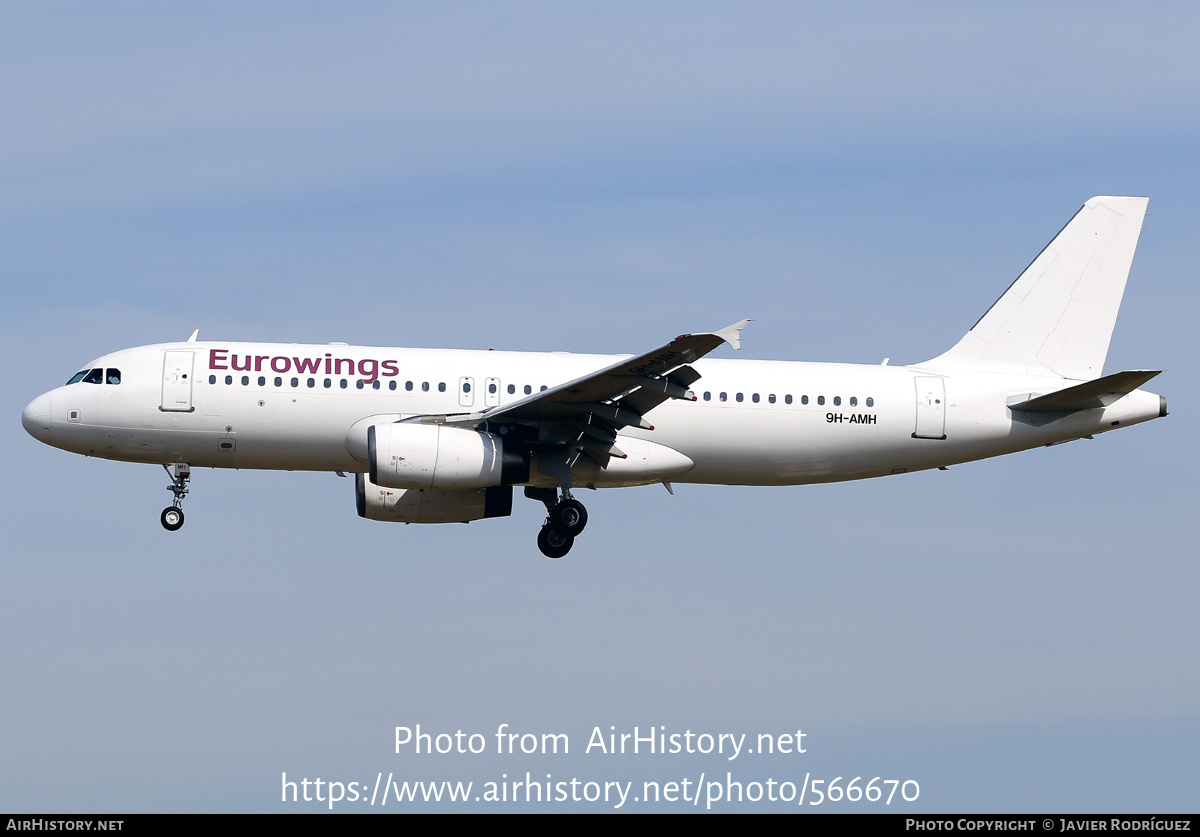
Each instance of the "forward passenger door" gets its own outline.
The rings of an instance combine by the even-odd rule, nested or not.
[[[166,412],[191,412],[195,409],[192,404],[193,370],[194,351],[166,351],[164,355],[163,380],[160,409]]]

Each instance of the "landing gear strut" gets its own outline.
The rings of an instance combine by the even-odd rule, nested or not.
[[[575,539],[585,528],[588,518],[584,505],[573,498],[569,488],[562,489],[560,499],[558,491],[551,488],[530,488],[525,491],[527,497],[539,499],[546,505],[548,516],[539,533],[537,541],[540,551],[549,558],[555,559],[563,557],[570,551]]]
[[[163,466],[173,482],[166,488],[174,493],[173,504],[163,510],[160,516],[160,522],[167,531],[175,531],[181,528],[184,522],[184,514],[181,507],[182,502],[189,490],[190,476],[190,466],[186,463],[175,463],[173,473],[170,467],[164,464]]]

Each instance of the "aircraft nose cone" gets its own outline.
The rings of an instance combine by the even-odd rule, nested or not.
[[[25,408],[22,415],[22,423],[27,432],[35,438],[44,443],[49,443],[50,435],[50,425],[51,401],[48,395],[43,394],[28,404]]]

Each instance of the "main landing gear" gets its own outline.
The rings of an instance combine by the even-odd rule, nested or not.
[[[181,528],[184,522],[184,514],[181,507],[183,499],[189,491],[190,476],[190,466],[186,463],[175,463],[173,473],[170,467],[164,464],[163,466],[172,480],[172,484],[166,487],[175,494],[173,504],[163,510],[160,516],[160,522],[167,531],[176,531]]]
[[[582,503],[572,497],[569,489],[563,489],[561,500],[555,489],[545,488],[526,488],[526,495],[541,500],[547,507],[548,515],[538,535],[537,542],[540,551],[549,558],[555,559],[563,557],[570,551],[575,539],[585,528],[588,518],[586,510]]]

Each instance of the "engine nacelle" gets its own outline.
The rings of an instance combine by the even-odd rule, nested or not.
[[[381,487],[430,490],[456,490],[481,488],[527,482],[529,476],[529,458],[527,454],[505,450],[502,439],[494,434],[436,424],[400,422],[370,426],[367,431],[369,473],[371,482]]]
[[[356,503],[359,516],[370,520],[410,523],[441,523],[468,522],[474,520],[511,515],[513,491],[511,486],[504,486],[450,491],[388,488],[374,484],[365,474],[356,474]]]

